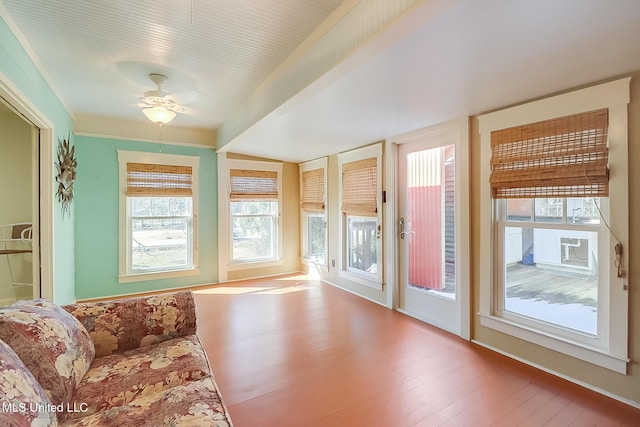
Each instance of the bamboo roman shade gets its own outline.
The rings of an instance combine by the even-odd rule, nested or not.
[[[370,216],[376,216],[377,212],[377,159],[374,157],[343,164],[342,169],[342,211],[347,214],[353,215]]]
[[[303,172],[302,177],[302,188],[301,209],[307,212],[323,212],[325,207],[324,202],[324,169],[321,168]]]
[[[149,197],[191,197],[193,189],[192,170],[192,166],[180,166],[153,164],[134,163],[127,163],[126,196]]]
[[[230,200],[249,199],[278,199],[278,175],[276,171],[230,169]]]
[[[574,197],[595,196],[608,196],[608,149],[607,145],[608,125],[608,109],[593,111],[506,129],[491,132],[491,147],[492,151],[490,184],[494,198]]]

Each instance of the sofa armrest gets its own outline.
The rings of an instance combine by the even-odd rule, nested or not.
[[[174,293],[87,303],[78,303],[62,307],[79,320],[89,333],[94,343],[97,357],[108,355],[114,353],[150,345],[178,337],[195,334],[196,328],[196,317],[194,299],[191,291],[179,291]]]

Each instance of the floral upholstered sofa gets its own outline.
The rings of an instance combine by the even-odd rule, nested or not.
[[[169,294],[91,303],[80,303],[61,307],[45,300],[20,301],[10,307],[0,307],[0,426],[212,426],[223,427],[232,425],[216,385],[204,350],[196,334],[196,320],[194,300],[190,290]]]

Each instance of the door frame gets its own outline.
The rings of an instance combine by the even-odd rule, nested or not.
[[[32,176],[37,179],[32,180],[32,210],[33,234],[40,237],[39,242],[34,239],[35,244],[33,248],[33,265],[34,279],[39,276],[40,284],[40,297],[54,300],[54,265],[53,236],[54,226],[53,203],[54,198],[52,181],[53,173],[53,154],[54,140],[53,124],[18,88],[13,85],[5,74],[0,71],[0,95],[25,119],[39,129],[39,139],[35,130],[32,140]],[[34,151],[36,145],[38,149]]]
[[[386,179],[387,201],[390,202],[387,207],[386,236],[386,252],[392,262],[392,268],[388,268],[387,274],[392,277],[386,282],[396,284],[388,289],[392,303],[392,309],[400,310],[400,276],[399,259],[400,253],[399,249],[400,241],[398,234],[399,210],[399,197],[397,173],[399,166],[398,145],[417,141],[439,135],[448,135],[456,140],[456,167],[455,174],[457,189],[456,200],[461,208],[456,209],[456,233],[459,237],[457,241],[460,246],[457,251],[456,274],[456,285],[459,290],[460,318],[460,337],[469,341],[470,337],[471,308],[470,287],[469,199],[469,117],[463,117],[396,136],[387,140],[386,149]]]

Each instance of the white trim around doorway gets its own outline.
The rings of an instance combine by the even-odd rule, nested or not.
[[[452,141],[456,146],[456,168],[455,172],[456,188],[456,205],[460,207],[456,213],[456,241],[460,246],[457,251],[459,262],[456,270],[457,284],[459,288],[460,320],[460,327],[459,336],[469,341],[471,332],[471,312],[469,250],[469,212],[468,208],[469,186],[469,117],[464,117],[393,137],[387,140],[385,156],[386,160],[387,200],[390,204],[387,208],[387,233],[386,237],[387,245],[384,249],[392,256],[394,269],[393,281],[387,283],[395,283],[394,289],[390,290],[393,294],[393,308],[399,311],[400,299],[399,291],[400,281],[398,264],[399,259],[397,231],[398,231],[399,192],[397,188],[398,159],[397,150],[399,145],[422,140],[429,137],[442,136]]]

